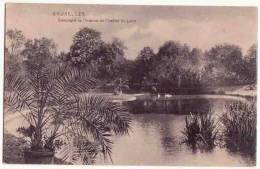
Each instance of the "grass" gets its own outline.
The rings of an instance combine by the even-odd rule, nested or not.
[[[226,147],[231,151],[235,151],[254,156],[256,152],[256,108],[255,104],[248,104],[240,102],[237,102],[227,106],[227,112],[221,117],[221,121],[223,125],[223,131],[222,135],[225,142]]]
[[[218,125],[215,121],[211,114],[207,113],[202,113],[195,115],[191,114],[191,115],[186,117],[185,120],[186,125],[185,126],[184,130],[182,132],[184,136],[184,140],[183,142],[195,149],[198,148],[202,148],[207,150],[211,150],[215,147],[218,133]]]

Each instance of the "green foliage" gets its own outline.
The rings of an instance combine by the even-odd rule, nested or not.
[[[227,112],[221,117],[221,121],[223,125],[224,128],[223,133],[224,140],[227,148],[231,150],[232,151],[237,151],[245,153],[254,156],[256,151],[256,108],[254,104],[250,105],[245,103],[239,102],[227,106]]]

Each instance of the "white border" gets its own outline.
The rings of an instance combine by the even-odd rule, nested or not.
[[[122,1],[118,0],[71,0],[3,0],[3,2],[7,2],[26,3],[51,3],[80,4],[115,4],[136,5],[190,5],[195,6],[193,5],[206,6],[256,6],[260,3],[259,2],[258,0],[209,0],[160,0],[141,0],[143,1],[137,0],[126,0]]]
[[[255,6],[259,7],[260,1],[258,0],[156,0],[124,0],[126,1],[118,0],[74,0],[1,0],[0,5],[0,20],[1,24],[0,33],[0,90],[0,168],[6,169],[4,168],[12,169],[24,167],[29,168],[41,168],[43,169],[47,167],[50,169],[63,168],[82,168],[82,167],[99,169],[112,168],[130,168],[134,169],[141,168],[149,168],[151,169],[166,168],[167,167],[152,166],[146,167],[148,166],[86,166],[76,166],[54,165],[18,165],[2,164],[2,147],[3,139],[2,141],[3,129],[3,81],[4,53],[4,20],[5,12],[4,14],[5,3],[11,2],[22,3],[48,3],[83,4],[110,4],[133,5],[176,5],[199,6]],[[258,123],[257,124],[258,133],[257,142],[257,167],[250,167],[255,168],[259,167],[259,163],[260,155],[259,153],[260,149],[260,139],[259,135],[260,123],[260,116],[258,113],[257,119]],[[172,167],[166,166],[169,168],[202,168],[200,167],[181,167],[177,166],[177,167],[172,166]],[[231,167],[202,167],[206,169],[219,168],[227,169]],[[259,70],[258,68],[257,82],[259,85]],[[257,105],[259,109],[260,102],[257,98]],[[258,33],[259,31],[259,12],[258,14]],[[258,34],[258,52],[259,50],[259,32]],[[260,91],[257,89],[257,96],[260,96]],[[258,67],[260,64],[260,59],[258,59]],[[238,167],[241,168],[248,168],[246,167]]]

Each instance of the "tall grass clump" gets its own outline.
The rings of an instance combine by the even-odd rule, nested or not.
[[[227,110],[223,116],[222,115],[221,121],[223,125],[223,136],[225,143],[226,147],[232,151],[237,151],[251,155],[255,155],[256,149],[256,108],[255,104],[250,104],[239,102],[237,102],[226,106]]]
[[[184,130],[182,132],[184,136],[184,140],[183,142],[187,144],[193,148],[201,148],[209,150],[213,149],[215,147],[218,133],[218,124],[215,120],[211,114],[201,113],[201,114],[191,115],[186,117],[185,120],[186,125],[185,126]]]

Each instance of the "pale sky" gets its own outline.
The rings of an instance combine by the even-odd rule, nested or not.
[[[38,38],[45,37],[53,39],[58,46],[58,51],[69,51],[73,36],[80,28],[85,27],[93,28],[102,33],[102,38],[106,41],[110,41],[115,37],[121,39],[127,47],[126,56],[129,59],[134,59],[142,48],[146,46],[151,46],[156,53],[159,47],[166,41],[170,40],[174,40],[186,43],[192,47],[197,47],[206,50],[219,43],[232,43],[240,46],[244,53],[252,44],[257,42],[257,8],[249,7],[202,7],[168,6],[133,6],[89,5],[78,5],[44,4],[6,4],[6,30],[15,28],[23,31],[24,35],[28,38]],[[57,18],[70,19],[76,16],[64,16],[60,17],[52,15],[54,11],[64,12],[69,11],[75,15],[75,12],[84,12],[85,16],[79,17],[75,17],[82,19],[123,19],[136,20],[136,22],[128,23],[110,23],[106,22],[102,23],[98,22],[92,23],[84,21],[80,22],[59,22]]]

